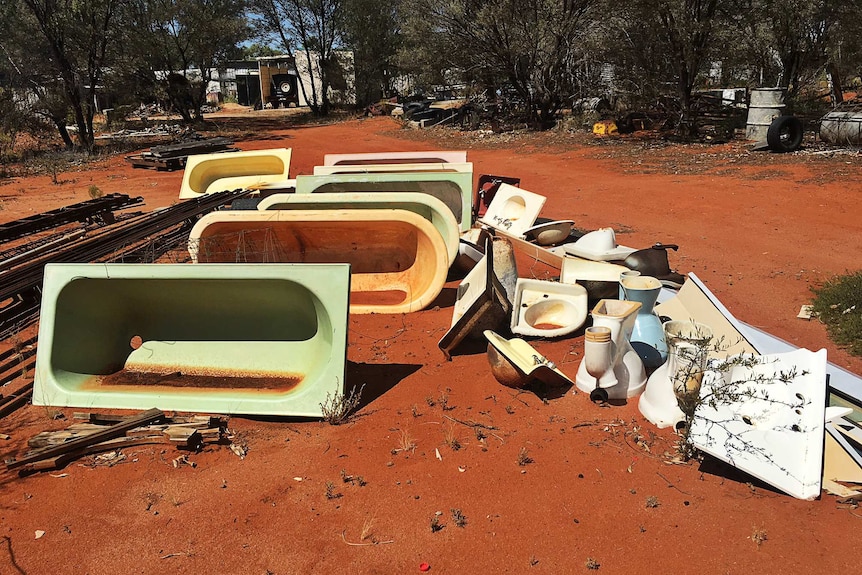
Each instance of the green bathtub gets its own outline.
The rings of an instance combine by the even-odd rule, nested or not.
[[[54,264],[46,265],[33,398],[33,404],[87,408],[159,409],[212,413],[321,417],[320,403],[330,394],[343,393],[350,271],[346,264],[192,265],[144,264]]]

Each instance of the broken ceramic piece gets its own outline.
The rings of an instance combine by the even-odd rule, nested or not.
[[[517,278],[511,324],[511,331],[516,334],[539,337],[558,337],[572,333],[581,327],[586,319],[588,308],[588,298],[586,289],[579,285],[572,285],[535,279]]]
[[[526,230],[532,227],[546,200],[545,197],[508,184],[503,183],[498,189],[486,212],[478,221],[494,228],[503,230],[511,235],[522,236]]]
[[[458,287],[455,303],[453,307],[453,317],[451,327],[437,344],[447,359],[451,359],[452,351],[468,336],[477,337],[487,329],[498,328],[506,323],[512,311],[512,305],[503,286],[495,273],[492,241],[490,237],[486,240],[485,253],[478,264],[470,271]]]
[[[493,255],[495,275],[505,290],[509,301],[513,302],[515,298],[516,285],[519,278],[517,264],[513,247],[507,238],[501,237],[493,237],[491,246]]]
[[[824,460],[823,479],[839,482],[858,483],[862,484],[862,455],[832,423],[827,423],[824,448]]]
[[[607,393],[606,399],[624,400],[640,394],[646,382],[646,374],[642,361],[629,342],[636,316],[641,304],[637,302],[614,300],[600,300],[591,312],[594,327],[606,327],[610,329],[614,352],[613,357],[613,384],[610,375],[602,380],[599,387]],[[577,388],[587,393],[593,392],[596,388],[595,378],[588,373],[585,363],[581,361],[576,378]]]
[[[99,408],[180,410],[185,412],[322,417],[321,402],[343,393],[347,338],[349,266],[345,264],[298,265],[294,264],[247,265],[119,264],[52,264],[46,265],[33,398],[34,405]]]
[[[422,163],[463,163],[467,161],[467,151],[410,151],[408,152],[379,152],[344,154],[325,154],[323,166],[341,166],[350,165],[407,163],[411,164]]]
[[[532,226],[524,231],[524,235],[527,240],[534,241],[539,245],[546,246],[561,243],[570,237],[574,222],[573,220],[555,220]]]
[[[555,364],[540,354],[524,340],[516,338],[507,340],[491,330],[485,330],[484,335],[489,343],[487,352],[493,375],[502,384],[508,387],[522,389],[534,382],[540,382],[557,387],[572,385],[572,381],[557,368]]]
[[[644,275],[657,278],[664,286],[679,289],[685,280],[685,276],[672,271],[669,266],[667,249],[678,250],[678,245],[657,243],[649,248],[633,252],[625,259],[624,264],[633,270],[639,271]]]
[[[463,274],[469,273],[481,259],[484,255],[483,247],[484,245],[484,238],[488,236],[488,232],[480,228],[473,228],[466,232],[462,233],[459,242],[458,254],[455,261],[454,268]]]
[[[596,261],[624,260],[627,256],[636,251],[634,248],[618,245],[616,241],[614,230],[611,228],[599,228],[601,229],[587,233],[575,242],[565,246],[566,253],[589,260]]]
[[[458,224],[450,210],[438,199],[428,194],[380,192],[382,193],[282,194],[274,194],[262,199],[256,208],[261,211],[274,210],[308,210],[319,209],[323,210],[342,209],[401,209],[419,214],[434,225],[446,244],[450,263],[458,256],[459,238]]]
[[[191,155],[187,160],[179,195],[179,199],[190,199],[217,192],[238,189],[248,189],[269,182],[283,181],[288,178],[291,155],[291,149],[280,148],[266,150],[244,151],[227,154],[222,153]]]
[[[437,297],[445,284],[448,267],[447,248],[440,234],[428,220],[415,213],[403,210],[352,209],[339,210],[217,211],[202,217],[190,232],[189,251],[195,261],[226,263],[236,262],[351,263],[351,313],[408,313],[421,310]]]
[[[674,297],[655,307],[655,311],[658,315],[669,317],[673,320],[685,322],[692,321],[709,326],[714,335],[715,343],[709,351],[709,358],[723,359],[730,355],[749,354],[757,354],[756,350],[734,325],[735,320],[728,312],[705,286],[692,273],[690,281],[686,281]]]
[[[589,296],[592,300],[605,299],[611,299],[617,297],[619,289],[618,279],[622,272],[631,271],[623,266],[606,262],[597,262],[569,256],[564,256],[561,260],[561,274],[560,279],[561,283],[572,284],[578,283],[586,288]]]
[[[820,494],[824,443],[824,417],[826,398],[826,349],[816,352],[800,349],[789,353],[757,356],[747,361],[723,363],[726,369],[710,369],[703,377],[700,402],[691,425],[689,439],[695,447],[797,498],[813,500]]]

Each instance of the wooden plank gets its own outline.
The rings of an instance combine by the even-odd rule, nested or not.
[[[71,441],[61,445],[46,448],[17,460],[7,461],[7,469],[16,469],[38,461],[51,458],[101,443],[108,440],[123,436],[126,432],[137,427],[149,424],[163,417],[164,413],[160,410],[153,408],[131,419],[118,423],[98,432]]]
[[[70,462],[81,457],[101,452],[137,446],[164,443],[164,435],[152,435],[151,436],[134,438],[122,437],[109,440],[50,458],[29,463],[21,467],[18,472],[22,475],[35,472],[60,469]]]

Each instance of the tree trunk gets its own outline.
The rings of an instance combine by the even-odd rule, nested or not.
[[[51,118],[57,128],[61,138],[67,150],[70,151],[74,148],[74,143],[71,138],[66,127],[65,118]]]
[[[830,61],[826,66],[827,77],[829,81],[830,93],[833,107],[837,106],[843,102],[843,91],[839,74],[837,68],[834,63]]]

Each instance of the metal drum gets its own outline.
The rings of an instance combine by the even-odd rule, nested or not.
[[[862,111],[850,110],[836,110],[827,114],[822,118],[820,126],[820,137],[824,142],[837,145],[858,145],[862,144]]]
[[[769,127],[775,118],[783,115],[785,106],[784,101],[785,92],[783,88],[762,88],[751,91],[746,130],[746,139],[757,141],[766,141]]]

